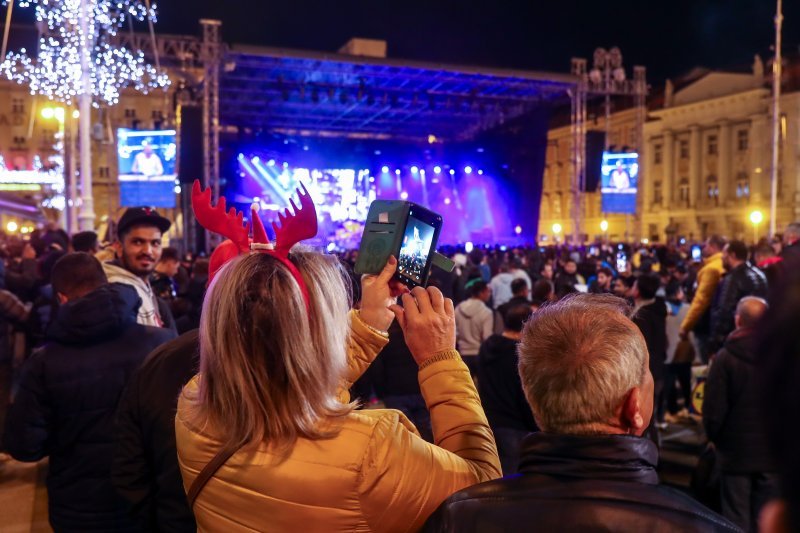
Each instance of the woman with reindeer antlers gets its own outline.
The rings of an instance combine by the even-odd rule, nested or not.
[[[348,278],[336,258],[294,245],[317,234],[317,219],[313,202],[305,189],[299,193],[300,206],[282,216],[272,245],[256,213],[252,212],[253,240],[240,212],[225,212],[224,197],[212,208],[210,194],[195,183],[192,204],[201,225],[228,238],[211,256],[211,281],[202,314],[200,332],[200,373],[182,390],[175,422],[179,464],[200,531],[284,531],[300,527],[309,531],[416,531],[443,500],[464,487],[502,476],[495,443],[470,375],[455,348],[454,304],[434,288],[418,288],[402,296],[404,307],[395,306],[390,282],[398,263],[393,257],[378,276],[364,276],[362,308],[350,312]],[[431,413],[436,446],[423,440],[410,422],[398,410],[355,410],[347,389],[363,373],[388,340],[386,331],[395,317],[403,329],[408,346],[419,366],[419,383]]]

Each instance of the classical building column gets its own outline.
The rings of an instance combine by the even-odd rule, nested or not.
[[[675,160],[674,147],[675,142],[674,133],[666,128],[663,132],[663,142],[662,163],[663,167],[662,190],[662,200],[661,202],[662,208],[668,208],[674,205],[678,198],[677,184],[674,178],[674,158]]]
[[[749,141],[750,170],[749,175],[750,181],[751,201],[755,206],[760,206],[764,197],[763,193],[765,189],[769,184],[768,163],[770,143],[768,132],[768,118],[766,114],[752,116],[751,122],[751,126],[748,137]]]
[[[732,175],[732,150],[731,127],[729,120],[722,120],[719,124],[718,151],[718,163],[717,167],[718,171],[717,180],[719,191],[720,206],[724,206],[731,198],[731,191],[735,190],[736,186],[735,181],[736,177]]]
[[[690,151],[689,164],[690,168],[689,177],[689,183],[690,187],[689,194],[689,206],[693,208],[697,207],[700,196],[702,159],[702,147],[700,130],[700,126],[695,124],[690,127]]]

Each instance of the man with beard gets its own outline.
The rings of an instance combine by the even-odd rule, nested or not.
[[[112,262],[104,263],[103,267],[110,283],[120,283],[134,286],[142,301],[138,313],[137,322],[142,325],[164,327],[175,330],[174,320],[167,304],[157,297],[150,284],[149,279],[162,255],[162,234],[170,228],[171,222],[157,213],[154,209],[145,207],[128,208],[117,223],[117,239],[114,244],[115,258]]]

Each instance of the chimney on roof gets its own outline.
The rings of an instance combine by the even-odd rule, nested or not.
[[[383,40],[379,40],[360,38],[352,38],[343,46],[337,51],[341,54],[357,56],[363,56],[381,58],[386,58],[387,54],[387,42]]]

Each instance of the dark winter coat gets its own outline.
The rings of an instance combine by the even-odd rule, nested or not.
[[[187,503],[177,457],[174,424],[178,397],[183,386],[197,373],[199,364],[199,333],[195,329],[163,345],[150,354],[131,380],[119,405],[115,432],[116,442],[112,472],[112,480],[118,492],[129,502],[143,529],[149,532],[189,532],[197,530],[194,517]]]
[[[734,320],[736,308],[739,301],[746,296],[754,296],[766,298],[768,292],[767,279],[764,273],[749,263],[745,262],[731,270],[723,279],[720,284],[720,293],[716,304],[712,310],[711,315],[712,343],[712,351],[719,349],[723,344],[726,338],[735,328]]]
[[[498,335],[492,335],[482,344],[478,357],[477,382],[482,405],[492,428],[508,428],[531,432],[538,430],[529,405],[524,395],[518,370],[517,341]]]
[[[774,468],[768,459],[770,455],[761,422],[758,388],[755,381],[757,366],[757,352],[755,346],[755,330],[740,329],[733,332],[726,341],[724,347],[713,360],[705,387],[705,395],[703,405],[703,420],[708,438],[714,443],[720,458],[723,471],[727,473],[752,473],[773,472]]]
[[[740,531],[736,526],[706,508],[688,495],[660,484],[655,469],[659,451],[651,440],[632,436],[574,436],[550,434],[539,432],[528,436],[523,442],[519,475],[479,484],[456,493],[443,503],[427,522],[424,531],[441,532],[526,531],[545,531],[683,532],[729,532]]]
[[[126,285],[111,284],[102,286],[83,297],[61,306],[47,333],[47,343],[27,360],[22,371],[19,391],[8,413],[4,438],[5,449],[18,461],[37,461],[49,455],[48,490],[50,523],[56,531],[130,531],[134,525],[128,516],[124,504],[111,486],[111,468],[114,412],[127,381],[149,352],[175,335],[170,330],[137,325],[136,320],[140,300],[134,288]]]
[[[665,300],[657,296],[653,302],[639,308],[631,319],[638,326],[643,335],[646,342],[649,354],[649,363],[651,372],[655,381],[663,379],[668,342],[666,331],[666,320],[668,312]]]

